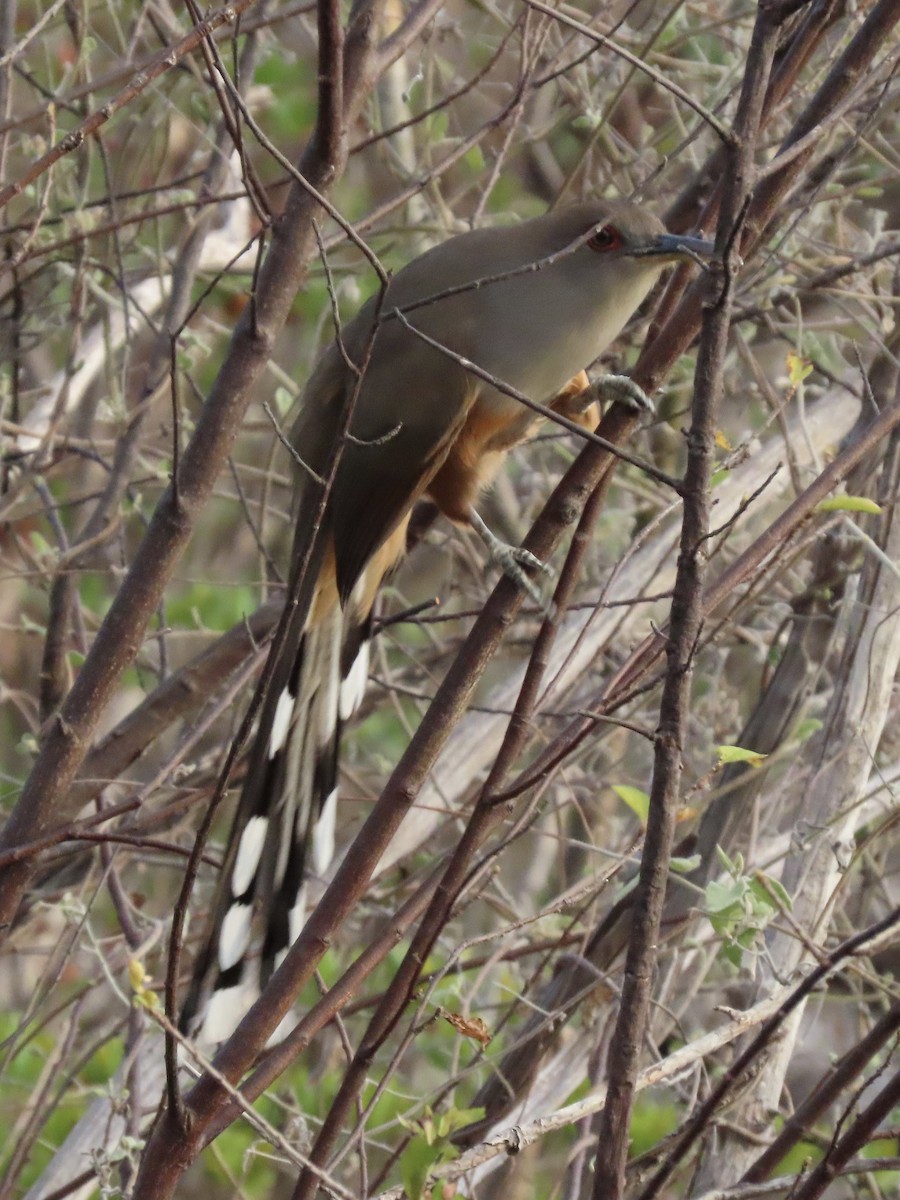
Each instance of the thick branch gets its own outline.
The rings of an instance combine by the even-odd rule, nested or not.
[[[733,271],[737,263],[734,247],[751,192],[754,159],[765,94],[777,41],[777,27],[761,10],[756,21],[736,119],[729,171],[716,240],[724,275],[719,296],[709,295],[698,356],[686,471],[683,489],[684,510],[679,557],[666,650],[668,664],[661,702],[646,836],[618,1016],[608,1059],[609,1080],[607,1101],[601,1121],[593,1191],[594,1200],[616,1200],[624,1194],[631,1114],[641,1048],[648,1023],[651,994],[682,773],[682,755],[688,716],[691,665],[703,618],[702,592],[703,560],[709,528],[709,488],[730,318]],[[720,290],[714,275],[707,284]]]

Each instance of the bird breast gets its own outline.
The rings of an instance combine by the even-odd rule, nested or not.
[[[647,295],[658,273],[621,260],[616,265],[621,268],[613,277],[595,261],[586,264],[594,269],[594,274],[585,273],[584,286],[572,285],[572,274],[552,269],[531,276],[527,287],[502,284],[484,290],[479,298],[485,309],[481,319],[473,323],[475,342],[471,358],[489,373],[539,403],[559,393],[576,373],[587,367],[606,350]],[[503,394],[490,389],[499,404]]]

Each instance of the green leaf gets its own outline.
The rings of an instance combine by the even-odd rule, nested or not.
[[[722,883],[718,881],[710,881],[705,890],[705,903],[707,913],[721,915],[735,908],[742,909],[742,902],[746,889],[741,881],[735,881],[728,883]]]
[[[445,111],[441,110],[429,117],[427,121],[427,132],[429,139],[435,142],[441,141],[446,137],[449,127],[449,116]]]
[[[742,865],[741,861],[735,862],[732,860],[721,846],[716,844],[716,855],[721,865],[731,874],[734,876],[741,874]]]
[[[741,967],[743,957],[743,953],[740,947],[734,942],[724,944],[723,951],[725,957],[727,961],[737,968]]]
[[[759,767],[768,755],[734,745],[725,745],[715,746],[720,765],[736,763],[745,763],[754,767]]]
[[[401,1156],[399,1166],[401,1179],[406,1193],[410,1200],[420,1200],[429,1172],[439,1156],[434,1147],[428,1145],[423,1137],[415,1137],[409,1143]]]
[[[772,915],[778,912],[778,905],[772,894],[760,878],[755,878],[750,881],[750,890],[755,901],[757,912]]]
[[[811,717],[803,720],[799,723],[795,732],[795,738],[800,743],[805,742],[823,727],[823,723],[820,719]]]
[[[642,824],[646,824],[649,811],[650,798],[649,794],[638,788],[627,785],[612,785],[612,789],[616,794],[636,815]]]
[[[485,1116],[486,1110],[482,1105],[477,1107],[460,1109],[452,1107],[443,1115],[443,1119],[446,1124],[447,1132],[446,1136],[450,1136],[458,1130],[481,1119]]]
[[[49,558],[56,555],[56,550],[47,540],[39,530],[31,530],[29,538],[34,553],[38,556]]]
[[[680,857],[676,856],[671,859],[669,864],[670,870],[677,874],[688,874],[695,870],[700,864],[702,860],[702,856],[699,853],[689,857]]]
[[[827,498],[816,507],[816,511],[823,512],[844,511],[861,512],[878,515],[883,511],[881,506],[867,497],[846,495]]]
[[[765,874],[766,883],[770,892],[773,892],[786,911],[792,911],[793,906],[791,896],[780,881]]]
[[[484,155],[480,146],[477,145],[470,148],[464,156],[463,160],[466,165],[473,173],[480,174],[484,171],[485,167]]]
[[[795,388],[813,371],[813,365],[809,360],[805,359],[793,352],[787,355],[787,362],[788,374],[791,385]]]

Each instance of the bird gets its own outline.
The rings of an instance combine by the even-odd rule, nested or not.
[[[585,372],[616,338],[668,265],[680,259],[710,258],[713,246],[700,238],[668,233],[653,212],[633,202],[600,199],[557,209],[529,220],[463,232],[437,244],[409,262],[339,330],[310,373],[289,439],[293,451],[295,540],[289,580],[296,583],[322,484],[352,402],[352,413],[303,578],[312,580],[277,650],[221,872],[211,926],[197,961],[182,1021],[212,1045],[226,1038],[304,927],[307,878],[325,873],[335,851],[340,730],[363,698],[368,674],[368,641],[379,585],[404,555],[408,522],[415,502],[428,498],[450,521],[479,533],[494,560],[526,590],[536,590],[528,573],[543,565],[521,548],[507,546],[490,531],[475,506],[509,450],[532,436],[542,417],[520,395],[585,428],[596,425],[595,393]],[[265,925],[257,965],[250,962],[254,920]]]

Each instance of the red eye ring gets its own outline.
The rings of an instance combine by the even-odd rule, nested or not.
[[[606,252],[618,248],[621,243],[621,236],[618,230],[612,225],[606,225],[596,230],[588,240],[587,245],[593,250],[599,253]]]

